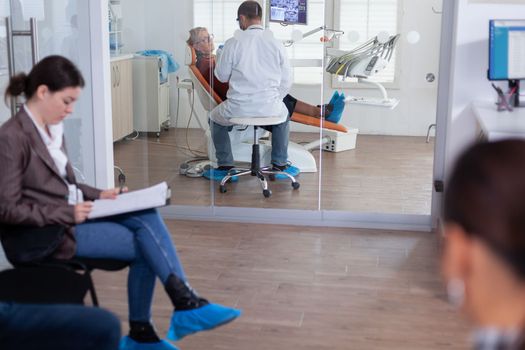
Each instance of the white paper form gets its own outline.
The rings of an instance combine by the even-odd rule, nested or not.
[[[92,210],[88,217],[90,219],[115,215],[152,208],[160,207],[166,205],[168,190],[167,182],[163,182],[144,189],[121,194],[115,199],[107,199],[95,200],[93,206]]]

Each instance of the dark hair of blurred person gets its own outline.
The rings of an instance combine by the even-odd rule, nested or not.
[[[446,185],[444,210],[445,232],[445,245],[442,263],[442,268],[450,301],[467,314],[476,327],[473,338],[475,349],[495,349],[504,350],[525,349],[524,335],[525,325],[525,141],[517,140],[508,140],[492,143],[480,143],[473,146],[461,155]]]

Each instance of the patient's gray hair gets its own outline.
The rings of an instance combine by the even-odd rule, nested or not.
[[[189,29],[190,36],[186,41],[188,45],[192,46],[197,42],[199,38],[199,34],[203,31],[207,31],[207,28],[203,27],[196,27],[190,30]]]

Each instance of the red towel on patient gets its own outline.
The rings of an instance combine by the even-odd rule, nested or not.
[[[198,54],[196,62],[196,66],[211,87],[219,96],[223,101],[227,99],[226,95],[229,88],[229,84],[220,82],[214,75],[215,63],[215,56],[207,57]]]

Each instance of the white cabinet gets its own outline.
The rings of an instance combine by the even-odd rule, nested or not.
[[[133,89],[132,66],[132,61],[131,56],[128,58],[116,58],[111,60],[111,77],[112,111],[113,141],[119,140],[132,133],[133,131]]]
[[[162,62],[157,56],[135,56],[133,60],[133,97],[134,119],[134,127],[137,132],[155,132],[159,137],[161,129],[169,127],[169,120],[170,108],[169,104],[170,90],[170,83],[168,78],[164,83],[159,74]]]

